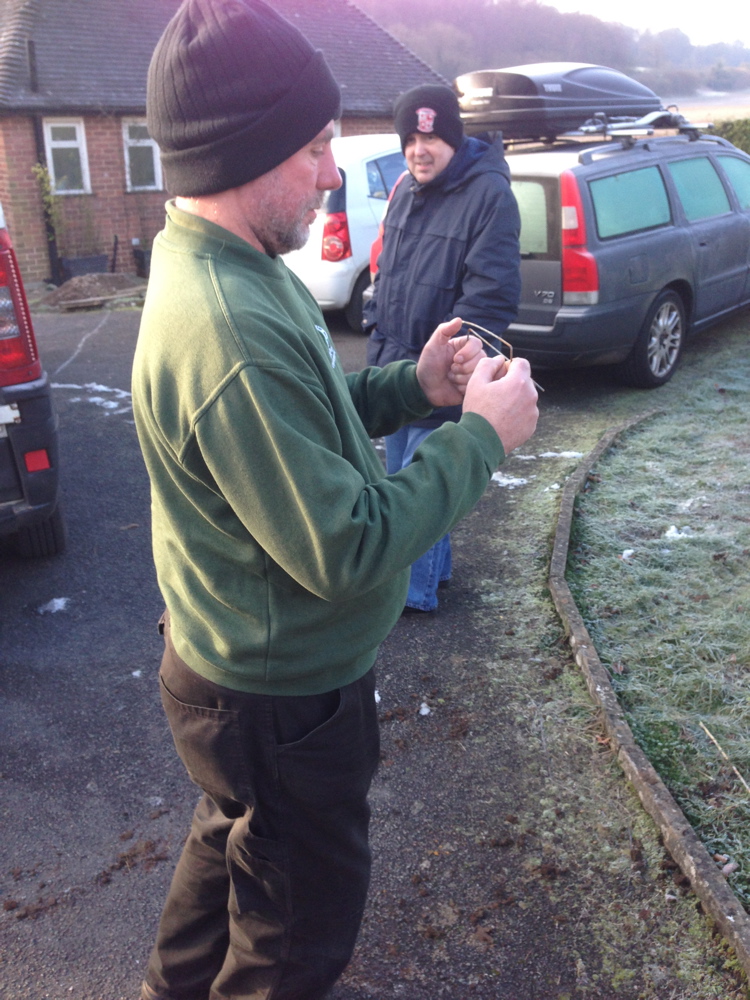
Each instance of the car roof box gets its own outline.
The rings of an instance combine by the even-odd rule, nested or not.
[[[504,139],[553,139],[559,135],[577,129],[596,114],[603,113],[610,117],[640,117],[663,108],[660,99],[648,88],[620,72],[603,66],[582,63],[550,62],[466,73],[455,79],[454,86],[458,94],[462,119],[468,134],[484,131],[501,131]]]

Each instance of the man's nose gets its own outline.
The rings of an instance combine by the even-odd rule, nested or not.
[[[331,147],[329,146],[325,153],[319,174],[317,187],[322,190],[335,190],[341,187],[343,182],[339,171],[336,165]]]

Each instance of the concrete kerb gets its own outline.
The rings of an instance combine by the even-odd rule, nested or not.
[[[637,744],[622,711],[606,670],[601,662],[565,579],[565,574],[576,495],[582,490],[593,467],[624,431],[658,414],[655,410],[631,419],[607,431],[595,447],[582,461],[567,481],[562,494],[548,581],[550,591],[591,696],[598,708],[607,735],[627,778],[635,789],[644,807],[659,827],[665,846],[691,884],[692,889],[735,953],[746,974],[750,979],[750,919],[654,768]]]

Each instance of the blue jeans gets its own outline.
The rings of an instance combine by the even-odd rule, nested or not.
[[[438,607],[437,592],[439,584],[451,578],[451,556],[450,535],[446,534],[412,565],[409,589],[406,601],[406,606],[425,611],[433,611]],[[410,464],[416,449],[431,432],[433,428],[425,428],[407,424],[394,434],[385,437],[386,459],[386,469],[389,475],[396,473]]]

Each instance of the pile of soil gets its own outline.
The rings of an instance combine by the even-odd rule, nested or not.
[[[41,299],[41,305],[52,307],[63,307],[72,303],[105,300],[125,294],[131,290],[134,297],[144,294],[146,284],[145,280],[129,274],[119,273],[97,273],[76,276],[65,282]]]

